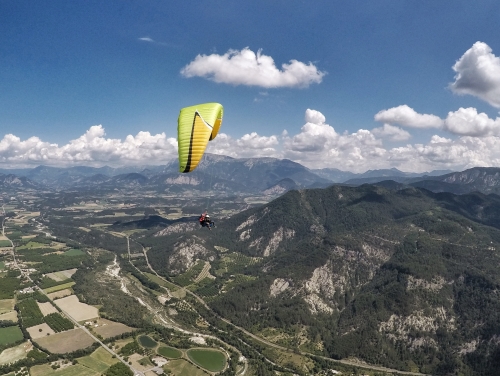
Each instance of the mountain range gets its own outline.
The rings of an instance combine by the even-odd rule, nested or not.
[[[359,185],[367,183],[378,183],[384,180],[391,180],[405,184],[425,187],[429,189],[447,191],[446,186],[452,184],[451,188],[460,191],[457,187],[468,181],[465,191],[472,189],[481,190],[481,183],[474,185],[470,179],[461,179],[458,184],[450,180],[440,181],[439,178],[450,171],[435,171],[420,174],[403,172],[396,169],[372,170],[359,174],[332,169],[310,169],[290,160],[270,158],[254,158],[238,159],[225,156],[206,154],[196,170],[189,174],[182,174],[177,171],[177,160],[163,166],[134,166],[115,168],[107,166],[101,167],[76,166],[67,168],[44,166],[28,169],[0,169],[0,187],[7,188],[11,187],[21,188],[94,190],[139,189],[157,192],[176,193],[193,190],[206,190],[229,194],[239,193],[277,195],[292,189],[311,188],[323,188],[336,183]]]
[[[133,166],[120,168],[104,167],[99,168],[79,166],[65,168],[42,166],[30,169],[0,169],[0,187],[7,189],[39,189],[62,190],[67,189],[109,191],[120,189],[131,190],[136,189],[161,193],[179,193],[195,191],[210,191],[224,195],[231,194],[261,194],[275,197],[293,189],[316,188],[324,188],[334,184],[357,186],[365,184],[375,184],[399,189],[410,186],[424,188],[434,192],[449,192],[459,194],[475,192],[500,194],[500,168],[490,167],[478,167],[459,172],[440,170],[423,173],[402,172],[397,169],[370,170],[360,175],[335,169],[311,169],[286,159],[264,158],[237,159],[225,156],[207,154],[194,172],[187,174],[178,173],[176,161],[160,166]]]

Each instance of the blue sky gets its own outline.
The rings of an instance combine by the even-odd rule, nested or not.
[[[333,1],[113,1],[32,1],[4,0],[0,2],[0,166],[85,164],[90,165],[161,164],[175,158],[176,121],[180,107],[211,101],[221,102],[226,110],[221,133],[207,151],[238,157],[267,156],[292,159],[311,167],[329,167],[355,171],[392,167],[415,171],[449,168],[458,169],[479,165],[500,166],[500,122],[497,118],[500,105],[500,45],[497,26],[500,9],[499,1]]]

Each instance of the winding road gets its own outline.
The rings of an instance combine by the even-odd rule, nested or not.
[[[121,357],[111,349],[98,338],[94,335],[84,326],[80,324],[67,312],[61,309],[61,312],[70,320],[71,320],[76,327],[83,330],[87,334],[96,342],[113,356],[117,358],[134,372],[134,376],[144,376],[144,373],[134,368],[129,364]],[[11,243],[13,260],[15,266],[21,273],[21,275],[26,277],[38,291],[47,297],[47,298],[52,304],[56,304],[42,289],[38,287],[30,277],[29,273],[23,273],[23,272],[17,261],[14,244],[11,239],[5,236],[4,225],[6,218],[2,219],[2,235],[6,237]]]

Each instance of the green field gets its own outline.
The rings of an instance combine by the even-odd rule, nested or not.
[[[109,366],[114,364],[120,360],[117,359],[112,357],[112,355],[102,347],[100,347],[89,356],[104,363],[108,364]]]
[[[0,271],[4,269],[5,267],[5,263],[2,261],[0,261]]]
[[[157,346],[157,342],[153,340],[153,339],[146,335],[143,335],[138,337],[138,341],[141,346],[149,348],[153,348]]]
[[[79,358],[77,359],[78,363],[97,372],[102,373],[103,373],[111,366],[99,360],[94,358],[91,356],[87,356],[85,357]]]
[[[205,263],[205,262],[200,260],[197,264],[193,266],[186,272],[177,276],[172,278],[173,279],[175,283],[184,287],[189,285],[192,284],[194,279],[200,274],[204,267]]]
[[[0,345],[6,345],[17,342],[18,341],[23,339],[23,334],[21,330],[18,326],[12,326],[8,327],[0,328]]]
[[[182,353],[180,350],[170,347],[164,346],[162,346],[158,348],[157,352],[158,354],[170,359],[176,359],[182,357]]]
[[[30,375],[33,376],[93,376],[97,376],[102,374],[79,364],[76,365],[67,367],[59,370],[54,370],[48,365],[39,365],[35,366],[30,369]]]
[[[146,275],[149,280],[156,283],[161,286],[166,287],[167,287],[172,284],[170,284],[157,276],[151,273],[145,272],[144,275]]]
[[[22,246],[15,248],[18,250],[28,249],[39,248],[47,248],[48,246],[47,244],[39,243],[40,242],[29,241],[28,243]]]
[[[212,372],[218,372],[224,369],[226,363],[226,359],[225,355],[221,352],[217,350],[199,349],[191,349],[187,351],[188,358],[199,366],[208,370]]]
[[[10,241],[6,240],[0,240],[0,247],[11,247],[11,245]]]
[[[86,255],[86,253],[78,249],[71,249],[63,253],[64,256],[79,256]]]
[[[50,293],[58,291],[69,288],[75,284],[75,282],[71,282],[60,285],[59,285],[45,289],[44,290],[45,293]]]
[[[187,361],[183,359],[176,360],[172,360],[168,362],[168,364],[163,367],[165,371],[178,376],[207,376],[208,373],[200,369]]]

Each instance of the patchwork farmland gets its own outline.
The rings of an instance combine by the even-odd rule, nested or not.
[[[61,309],[66,312],[78,322],[94,319],[99,317],[98,309],[87,304],[81,303],[76,295],[71,295],[66,297],[58,299],[54,301],[57,306]]]
[[[87,348],[94,343],[93,339],[81,329],[73,329],[65,332],[57,333],[36,339],[36,343],[45,348],[52,353],[62,354]]]

